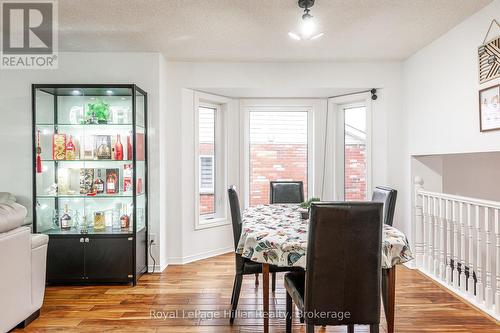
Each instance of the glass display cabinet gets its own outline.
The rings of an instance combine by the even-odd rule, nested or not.
[[[148,227],[147,192],[147,93],[133,84],[98,85],[34,84],[32,88],[33,154],[33,232],[48,234],[50,238],[47,261],[47,283],[94,283],[111,282],[136,283],[139,276],[147,270],[147,231]]]

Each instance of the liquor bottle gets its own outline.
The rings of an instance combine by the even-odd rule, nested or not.
[[[97,176],[94,181],[94,189],[97,194],[101,194],[104,193],[104,182],[101,178],[101,171],[99,168],[97,171]]]
[[[118,133],[117,137],[114,148],[115,148],[115,160],[123,160],[123,148],[122,144],[120,140],[120,136]]]
[[[66,144],[66,160],[75,160],[76,156],[76,148],[73,142],[72,137],[70,134],[68,142]]]
[[[129,215],[127,213],[127,205],[124,204],[123,207],[124,214],[120,217],[121,229],[124,230],[129,229],[130,221]]]
[[[132,140],[131,137],[132,134],[131,133],[128,137],[127,135],[127,158],[128,160],[132,160],[133,158]]]
[[[94,212],[94,230],[104,230],[106,226],[105,225],[105,217],[104,212],[103,212],[98,211]]]
[[[119,192],[118,183],[117,172],[113,169],[108,169],[107,171],[106,184],[106,193],[109,194],[115,194]]]
[[[61,217],[60,220],[60,228],[63,230],[70,230],[71,228],[71,217],[68,213],[68,208],[66,203],[64,213]]]

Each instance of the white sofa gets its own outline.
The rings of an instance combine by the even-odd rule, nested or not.
[[[48,242],[48,235],[32,234],[29,227],[21,226],[27,213],[26,208],[15,202],[15,198],[8,193],[0,192],[0,265],[2,269],[0,275],[0,332],[7,332],[18,325],[26,325],[37,317],[43,302],[45,288],[46,258]]]

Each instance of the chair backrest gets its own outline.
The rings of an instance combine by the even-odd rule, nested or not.
[[[322,325],[378,324],[380,320],[381,255],[382,231],[382,204],[369,202],[336,202],[332,203],[312,203],[308,238],[307,265],[305,279],[305,319],[307,324]],[[342,314],[343,319],[328,317],[314,316],[314,313],[331,313]]]
[[[242,228],[242,221],[239,201],[235,186],[231,185],[228,190],[228,195],[230,207],[231,216],[233,232],[234,244],[236,250],[239,240],[241,236]]]
[[[270,181],[270,204],[275,204],[300,203],[304,201],[303,181]]]
[[[372,198],[372,202],[379,202],[384,204],[383,212],[383,222],[388,225],[392,226],[397,196],[397,190],[388,187],[382,186],[377,186],[373,192]]]

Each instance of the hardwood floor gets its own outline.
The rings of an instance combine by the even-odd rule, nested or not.
[[[233,269],[234,265],[232,253],[181,266],[170,266],[161,274],[151,274],[143,276],[136,287],[126,286],[48,287],[40,317],[24,330],[15,330],[15,332],[167,332],[173,333],[206,332],[222,333],[231,332],[262,332],[262,319],[248,318],[237,318],[233,327],[229,326],[228,313],[233,282]],[[500,332],[499,325],[476,310],[449,294],[434,283],[416,271],[401,267],[397,271],[396,300],[396,332]],[[245,314],[255,316],[255,311],[262,310],[262,289],[254,286],[254,276],[247,276],[244,280],[238,308]],[[279,274],[276,293],[271,298],[271,310],[285,311],[285,292],[282,282],[282,276]],[[270,319],[270,333],[285,332],[284,319]],[[346,332],[346,327],[316,327],[316,332]],[[304,327],[295,318],[293,332],[306,332]],[[184,311],[184,318],[158,318],[162,316],[171,316]],[[368,326],[356,326],[356,332],[368,332]],[[209,319],[208,314],[224,316],[228,318]],[[195,310],[202,311],[196,318],[190,317]],[[381,332],[386,332],[385,320],[382,319]]]

